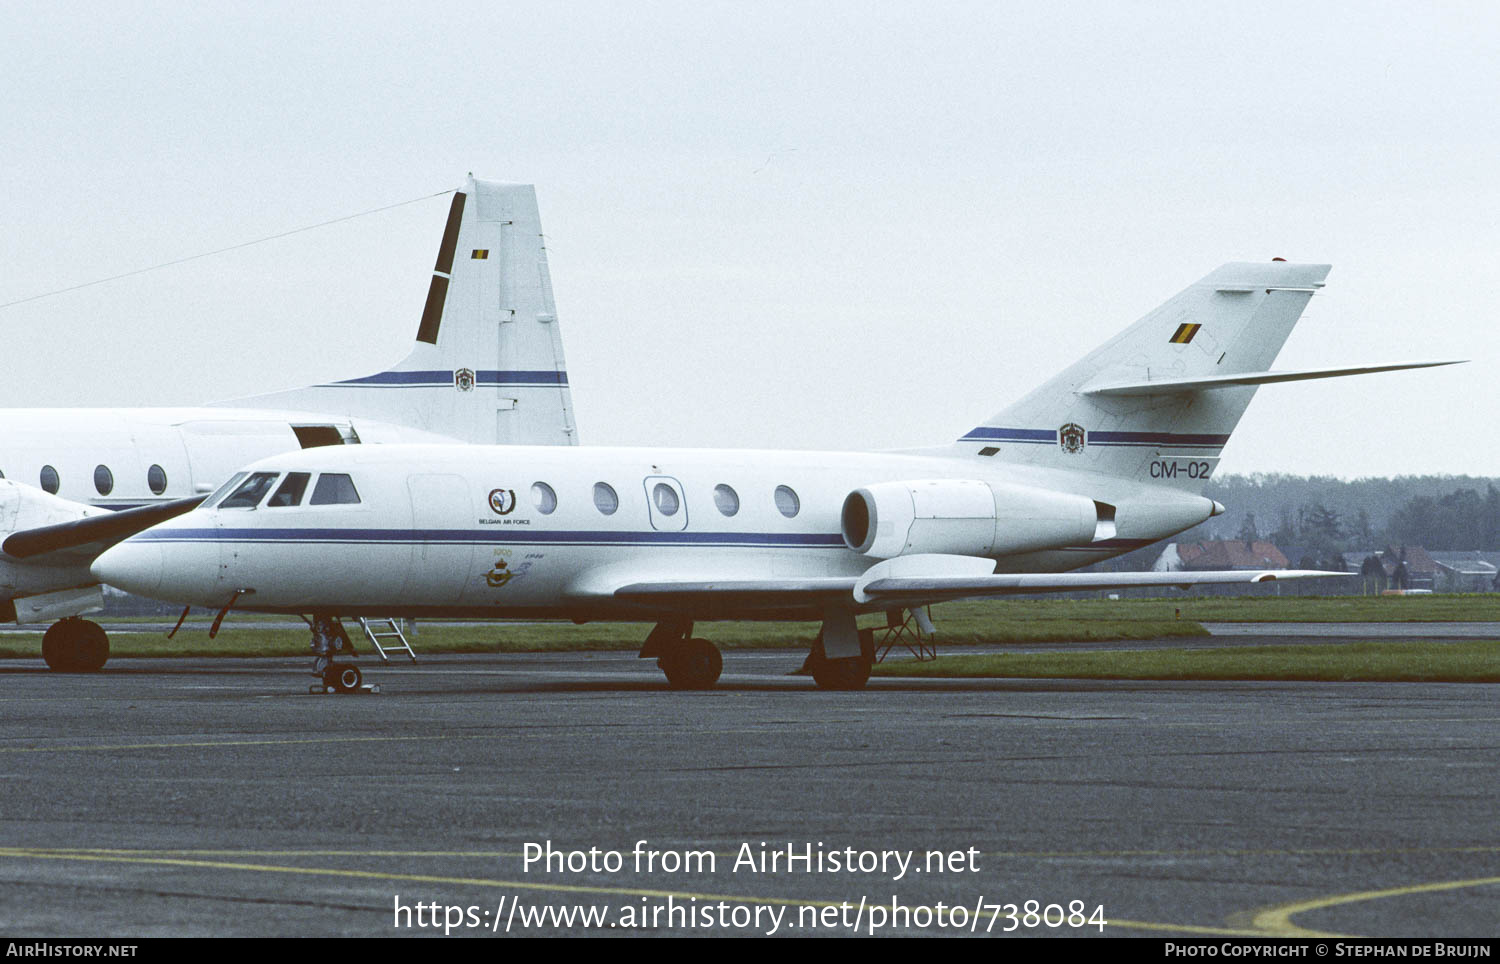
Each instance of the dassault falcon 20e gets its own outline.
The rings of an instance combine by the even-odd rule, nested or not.
[[[870,647],[855,623],[860,613],[899,612],[943,600],[1047,591],[1250,582],[1323,574],[1306,571],[1068,573],[1182,531],[1224,510],[1201,493],[1246,406],[1261,384],[1443,364],[1427,362],[1283,372],[1268,368],[1330,266],[1279,262],[1225,264],[1028,395],[949,444],[903,453],[578,448],[388,446],[305,450],[247,466],[196,510],[120,543],[97,559],[93,572],[112,586],[185,604],[334,617],[374,614],[655,621],[640,655],[655,658],[674,688],[711,687],[722,668],[717,648],[692,634],[696,620],[805,618],[823,624],[807,665],[821,688],[860,688],[870,674]]]
[[[108,657],[108,636],[97,623],[77,617],[102,605],[102,591],[88,569],[96,554],[120,539],[194,507],[238,467],[250,461],[303,447],[391,442],[577,444],[572,408],[534,188],[471,178],[452,198],[422,317],[409,355],[390,369],[371,375],[194,408],[0,409],[0,621],[53,622],[43,639],[43,658],[56,671],[98,670]]]

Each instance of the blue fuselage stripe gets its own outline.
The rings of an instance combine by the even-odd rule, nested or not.
[[[961,441],[999,441],[1053,444],[1057,442],[1057,432],[1053,430],[1044,430],[980,427],[974,429],[962,438]]]
[[[564,545],[686,545],[776,547],[844,547],[843,537],[838,534],[691,532],[539,531],[483,529],[477,530],[339,529],[313,528],[217,529],[165,528],[148,530],[133,538],[140,541],[165,542],[314,542],[426,544],[481,544],[508,543]]]
[[[455,373],[451,370],[429,371],[390,371],[319,386],[326,387],[454,387]],[[489,387],[543,387],[568,385],[567,372],[548,370],[481,370],[474,373],[476,386]]]
[[[215,543],[362,545],[489,545],[500,544],[548,546],[603,547],[650,546],[766,548],[846,549],[845,542],[840,534],[806,533],[650,532],[588,531],[454,530],[291,528],[248,529],[244,528],[165,528],[147,530],[128,541],[174,544]],[[1055,547],[1056,551],[1114,552],[1149,545],[1154,539],[1112,539],[1086,545]]]
[[[1228,441],[1230,436],[1217,434],[1122,431],[1088,431],[1085,444],[1107,446],[1166,446],[1212,448],[1222,448]],[[1058,444],[1058,433],[1054,430],[977,427],[958,440],[962,442],[988,441],[1013,442],[1032,444]]]

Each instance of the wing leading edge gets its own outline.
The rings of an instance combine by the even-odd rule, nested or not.
[[[4,538],[0,551],[15,559],[26,560],[45,555],[69,553],[88,560],[110,546],[157,524],[176,517],[194,509],[206,499],[206,494],[157,504],[93,515],[66,522],[17,531]]]

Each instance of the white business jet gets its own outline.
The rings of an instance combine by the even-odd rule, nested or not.
[[[571,400],[534,188],[472,179],[453,196],[414,347],[402,362],[381,373],[190,409],[0,409],[0,620],[29,623],[58,620],[43,637],[43,655],[53,670],[97,670],[108,657],[108,638],[101,626],[77,616],[102,606],[102,591],[88,568],[98,553],[118,540],[194,507],[239,466],[263,457],[304,448],[374,442],[577,444]]]
[[[306,450],[259,462],[239,472],[199,508],[120,543],[97,559],[93,572],[111,585],[184,604],[330,617],[392,612],[422,616],[654,621],[640,655],[655,658],[674,688],[708,688],[720,675],[720,653],[693,633],[694,622],[724,619],[817,620],[823,628],[807,664],[820,688],[858,688],[870,673],[870,645],[855,625],[858,614],[899,611],[951,599],[1069,590],[1257,582],[1320,575],[1317,571],[1067,573],[1177,533],[1224,511],[1201,492],[1243,411],[1260,384],[1444,364],[1427,362],[1279,373],[1268,367],[1329,269],[1328,265],[1227,263],[1027,396],[947,445],[904,453],[582,448],[388,446]],[[346,688],[360,675],[348,664],[331,668],[324,681]]]

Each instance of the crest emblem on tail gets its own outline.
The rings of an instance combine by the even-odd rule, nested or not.
[[[1059,441],[1063,451],[1073,455],[1079,453],[1085,448],[1086,432],[1079,424],[1069,422],[1059,428]]]

